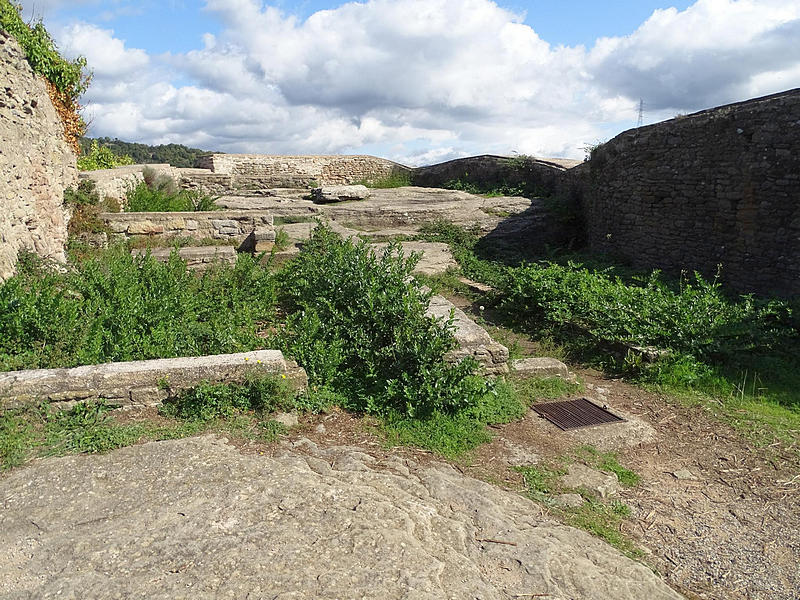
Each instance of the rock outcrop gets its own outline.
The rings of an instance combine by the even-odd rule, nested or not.
[[[106,455],[64,457],[40,461],[0,480],[0,596],[16,598],[320,598],[362,598],[434,600],[476,598],[491,600],[539,595],[555,600],[678,600],[682,597],[664,584],[650,569],[629,559],[595,537],[545,518],[537,506],[519,495],[462,475],[448,465],[423,466],[397,456],[377,459],[356,448],[338,447],[322,450],[306,439],[279,450],[276,457],[243,454],[224,440],[209,436],[128,447]]]
[[[67,218],[63,206],[63,191],[77,182],[76,156],[65,140],[62,122],[50,100],[44,80],[34,73],[26,60],[24,52],[13,37],[0,29],[0,133],[0,282],[13,274],[20,250],[28,250],[46,258],[65,261],[64,245],[67,235]]]

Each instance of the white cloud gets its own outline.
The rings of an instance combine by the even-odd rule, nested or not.
[[[658,10],[630,36],[599,40],[592,50],[549,45],[520,17],[488,0],[371,0],[318,12],[303,21],[256,0],[206,0],[206,10],[221,23],[221,32],[205,35],[203,47],[184,54],[153,55],[127,46],[109,30],[81,22],[56,31],[63,49],[87,56],[96,76],[88,95],[94,133],[153,143],[180,142],[218,150],[282,153],[370,152],[416,164],[470,154],[523,152],[546,156],[583,157],[582,147],[635,122],[638,99],[644,97],[648,111],[686,111],[798,86],[800,71],[800,0],[700,0],[686,11]]]

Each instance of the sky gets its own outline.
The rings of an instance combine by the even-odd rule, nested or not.
[[[62,52],[69,57],[85,56],[93,73],[92,84],[82,101],[90,135],[151,144],[179,143],[208,150],[271,154],[372,154],[416,166],[477,154],[526,154],[541,157],[584,158],[585,149],[637,125],[641,102],[645,124],[716,106],[800,87],[800,0],[605,0],[542,1],[534,0],[368,0],[348,3],[320,0],[24,0],[25,19],[42,19]]]

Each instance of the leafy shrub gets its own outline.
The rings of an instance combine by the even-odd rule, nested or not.
[[[690,279],[683,279],[677,291],[666,284],[657,271],[633,284],[627,284],[602,272],[590,271],[573,262],[566,265],[526,265],[508,272],[501,291],[503,309],[531,325],[548,324],[554,326],[576,325],[597,340],[628,343],[674,350],[704,360],[717,361],[747,352],[767,352],[778,348],[781,343],[798,335],[786,324],[791,315],[786,303],[758,301],[746,296],[735,302],[726,297],[717,280],[707,281],[697,273]]]
[[[79,170],[89,171],[94,170],[106,169],[133,164],[133,160],[130,156],[124,155],[117,155],[109,148],[105,146],[100,146],[96,140],[92,142],[88,152],[82,154],[77,161],[77,166]]]
[[[126,195],[126,211],[131,212],[189,212],[218,210],[214,198],[194,190],[179,190],[171,178],[155,178],[151,184],[145,181],[130,189]]]
[[[471,359],[452,366],[443,362],[444,355],[455,346],[451,321],[443,323],[425,315],[431,294],[410,277],[419,256],[405,258],[399,245],[391,244],[379,257],[367,244],[343,239],[326,226],[319,225],[298,258],[290,264],[283,278],[284,301],[290,314],[286,329],[276,338],[282,349],[295,358],[306,368],[312,382],[346,392],[354,409],[378,413],[393,410],[408,416],[425,416],[437,411],[454,411],[473,405],[488,390],[485,381],[473,375],[476,365]]]
[[[90,76],[84,74],[83,70],[86,66],[86,58],[79,57],[71,61],[64,59],[59,53],[53,40],[41,22],[36,23],[32,27],[25,23],[21,16],[22,7],[6,0],[0,0],[0,28],[13,35],[24,50],[28,61],[34,71],[44,76],[60,92],[74,103],[88,87]]]
[[[219,418],[228,418],[239,412],[254,411],[261,413],[277,410],[294,408],[293,393],[289,385],[278,377],[270,377],[253,377],[240,384],[213,384],[206,382],[183,392],[163,404],[161,412],[168,416],[191,420],[207,421]]]
[[[274,277],[250,256],[241,254],[235,266],[210,269],[200,278],[190,272],[174,252],[166,265],[149,256],[131,257],[124,248],[114,248],[100,257],[79,263],[73,271],[63,273],[51,268],[32,255],[22,255],[17,274],[0,286],[0,370],[65,367],[106,362],[237,352],[263,347],[263,340],[256,335],[257,325],[272,318],[275,302]]]

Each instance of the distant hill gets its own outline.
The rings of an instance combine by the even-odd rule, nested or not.
[[[215,153],[210,151],[187,147],[179,144],[170,144],[154,146],[138,143],[132,143],[106,137],[96,138],[84,137],[80,139],[81,152],[86,154],[94,138],[102,146],[108,146],[116,155],[130,155],[135,164],[162,163],[167,163],[175,167],[193,167],[199,157]]]

